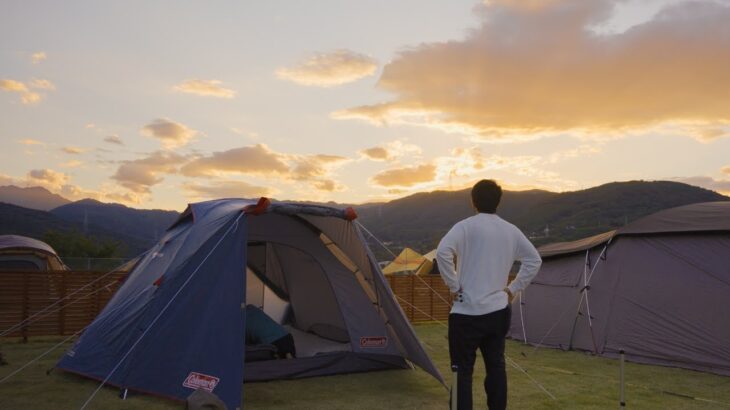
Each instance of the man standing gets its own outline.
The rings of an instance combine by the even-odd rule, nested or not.
[[[504,356],[505,338],[510,326],[511,314],[509,300],[512,296],[525,289],[540,267],[541,259],[536,249],[519,229],[495,214],[502,195],[501,187],[494,180],[481,180],[474,185],[471,192],[472,204],[478,214],[456,223],[440,242],[437,251],[437,260],[441,276],[455,297],[449,317],[448,335],[451,364],[457,379],[456,388],[457,408],[452,410],[472,409],[472,377],[477,347],[481,352],[487,372],[484,384],[489,409],[505,409],[507,405],[507,381]],[[507,286],[509,272],[515,261],[521,261],[521,267],[515,279]]]

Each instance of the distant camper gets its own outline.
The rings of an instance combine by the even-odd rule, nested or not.
[[[0,271],[43,271],[68,270],[54,250],[51,246],[41,241],[27,237],[15,235],[0,235]]]

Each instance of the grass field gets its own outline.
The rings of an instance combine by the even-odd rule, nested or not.
[[[423,371],[394,370],[390,371],[315,378],[299,380],[248,384],[244,385],[244,404],[249,409],[447,409],[446,389]],[[515,367],[508,367],[510,409],[604,409],[618,407],[618,361],[596,357],[578,352],[566,352],[543,349],[533,352],[533,348],[508,341],[507,354],[557,398],[552,399]],[[705,409],[730,408],[730,378],[677,369],[628,363],[626,367],[626,395],[629,409]],[[56,371],[45,375],[63,352],[59,349],[0,385],[0,409],[78,409],[99,383]],[[103,388],[89,407],[96,409],[167,409],[182,408],[182,404],[141,395],[132,395],[125,401],[119,400],[117,389]],[[0,367],[0,379],[61,340],[39,339],[26,344],[5,341],[0,348],[11,365]],[[445,329],[440,324],[416,325],[416,329],[431,356],[444,375],[448,376],[448,355]],[[485,371],[479,362],[474,383],[475,408],[486,408],[480,380]],[[681,397],[676,394],[697,398]]]

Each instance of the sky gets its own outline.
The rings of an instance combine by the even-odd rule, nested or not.
[[[423,191],[466,188],[481,178],[497,179],[506,189],[580,190],[616,180],[677,180],[730,195],[730,0],[491,0],[307,1],[123,1],[6,1],[0,7],[0,185],[42,186],[71,200],[90,198],[142,208],[183,209],[188,202],[227,197],[252,197],[356,203],[388,200]]]

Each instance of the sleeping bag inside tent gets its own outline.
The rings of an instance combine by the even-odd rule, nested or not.
[[[601,356],[616,357],[622,349],[630,361],[679,367],[730,375],[730,234],[730,202],[711,202],[687,205],[658,212],[633,222],[615,231],[572,242],[551,244],[539,248],[543,261],[540,271],[525,292],[514,300],[510,337],[540,346],[590,351]]]
[[[354,211],[286,203],[271,203],[263,198],[258,203],[234,199],[209,201],[190,205],[159,242],[134,268],[109,303],[57,365],[61,369],[99,380],[121,388],[183,400],[198,388],[214,392],[230,409],[240,408],[243,382],[306,377],[377,370],[409,368],[413,362],[443,383],[441,376],[423,348],[397,302],[356,224]],[[246,304],[259,307],[293,336],[297,358],[273,359],[267,352],[271,346],[245,346]]]

